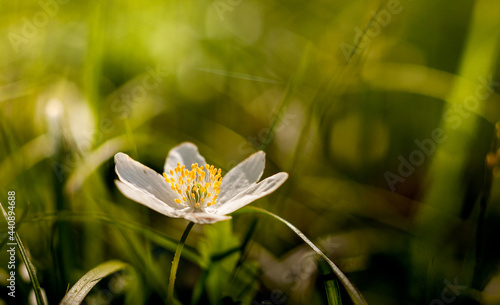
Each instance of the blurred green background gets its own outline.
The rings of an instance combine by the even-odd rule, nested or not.
[[[125,198],[114,186],[114,154],[121,151],[161,173],[166,155],[173,146],[185,141],[196,143],[208,162],[226,171],[259,149],[267,151],[265,177],[284,170],[291,175],[287,183],[273,194],[253,203],[287,219],[313,240],[347,275],[371,304],[500,304],[499,239],[500,214],[496,123],[500,118],[499,74],[500,2],[493,0],[432,1],[428,0],[350,1],[326,0],[300,1],[223,0],[207,1],[81,1],[74,0],[2,1],[0,15],[0,203],[7,208],[7,191],[16,191],[17,231],[29,254],[49,304],[59,304],[69,287],[96,265],[114,259],[128,263],[127,269],[104,278],[88,295],[84,304],[163,304],[174,248],[188,222],[168,218]],[[210,225],[196,225],[187,240],[176,283],[177,298],[184,304],[328,304],[324,282],[335,278],[317,267],[321,264],[300,239],[284,225],[258,214],[236,214],[231,221]],[[17,255],[16,300],[7,295],[7,228],[1,225],[0,304],[35,304],[32,287],[21,260]],[[342,304],[351,304],[347,293],[341,288]]]

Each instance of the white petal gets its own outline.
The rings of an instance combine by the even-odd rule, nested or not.
[[[118,180],[114,180],[117,187],[126,197],[160,213],[170,217],[182,217],[183,211],[175,209],[148,193],[141,190],[135,187]]]
[[[229,214],[254,201],[273,192],[274,191],[283,184],[288,177],[288,174],[284,172],[279,173],[265,179],[257,184],[252,185],[245,190],[240,193],[227,202],[222,202],[219,207],[214,207],[216,208],[215,213],[221,215]]]
[[[231,219],[231,216],[227,216],[208,213],[202,212],[195,212],[191,213],[187,213],[181,216],[187,220],[197,223],[202,224],[211,224],[220,221],[228,220]]]
[[[239,193],[258,181],[262,175],[265,165],[265,154],[262,150],[253,154],[233,168],[223,177],[221,185],[221,192],[218,201],[222,203],[228,201]]]
[[[115,170],[120,180],[126,184],[147,193],[175,209],[179,206],[173,200],[179,196],[172,190],[163,177],[153,170],[134,160],[124,153],[117,153],[115,156]]]
[[[188,142],[184,142],[173,148],[169,151],[164,168],[164,172],[167,173],[172,169],[174,169],[177,165],[178,162],[181,165],[185,165],[188,170],[190,170],[192,164],[197,163],[200,167],[206,164],[204,157],[199,154],[197,146],[192,143]]]

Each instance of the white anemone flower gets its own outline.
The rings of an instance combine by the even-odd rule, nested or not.
[[[288,173],[280,172],[257,183],[262,175],[265,165],[265,153],[261,151],[255,153],[230,170],[223,178],[221,174],[221,170],[209,165],[199,153],[196,145],[187,142],[174,147],[168,154],[164,168],[163,176],[151,169],[134,160],[124,153],[116,153],[115,158],[115,170],[120,180],[115,181],[118,188],[125,196],[158,212],[167,216],[177,218],[184,218],[195,223],[208,224],[230,219],[227,215],[262,197],[271,193],[283,184],[288,177]]]

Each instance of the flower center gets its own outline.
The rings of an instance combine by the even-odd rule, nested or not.
[[[200,166],[196,163],[191,165],[191,170],[187,170],[184,165],[177,164],[177,168],[169,170],[169,173],[163,173],[164,178],[170,185],[172,189],[178,193],[179,197],[173,200],[178,204],[194,208],[207,207],[215,204],[218,195],[220,191],[220,187],[222,179],[221,174],[221,169],[218,169],[211,165]]]

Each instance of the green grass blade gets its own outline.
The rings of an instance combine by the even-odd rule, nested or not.
[[[478,93],[486,89],[488,93],[494,84],[487,84],[489,78],[493,78],[498,65],[498,54],[500,31],[498,20],[500,20],[500,2],[491,0],[480,0],[475,2],[466,42],[456,77],[445,101],[447,102],[440,128],[444,137],[433,154],[431,164],[425,180],[430,182],[415,222],[416,236],[412,246],[413,281],[422,283],[420,290],[416,290],[415,295],[429,297],[441,291],[442,279],[451,279],[459,274],[464,277],[473,272],[474,264],[473,260],[460,260],[456,268],[450,269],[448,263],[459,256],[443,245],[450,240],[450,234],[461,220],[460,213],[466,195],[463,178],[470,175],[471,153],[475,151],[474,142],[480,135],[481,116],[468,113],[456,115],[456,109],[472,109],[476,113],[483,114],[486,110],[485,105],[490,96]],[[447,114],[451,114],[459,119],[458,124],[452,122]],[[478,101],[473,107],[467,106],[470,100]]]
[[[193,305],[199,304],[204,291],[206,280],[208,276],[210,267],[209,265],[203,272],[194,287],[193,290],[191,302],[190,304]]]
[[[233,271],[231,278],[234,279],[238,271],[243,264],[247,257],[247,250],[249,247],[252,241],[255,234],[258,222],[257,218],[256,220],[252,222],[250,228],[246,234],[244,239],[239,248],[240,255],[237,263]]]
[[[354,303],[357,304],[367,304],[364,298],[358,289],[350,281],[345,275],[324,253],[310,240],[297,228],[289,222],[277,215],[266,210],[256,207],[249,206],[239,211],[239,213],[243,213],[252,211],[270,216],[275,219],[278,220],[286,225],[293,231],[310,247],[320,256],[326,261],[334,273],[345,287]]]
[[[44,299],[43,299],[41,291],[42,289],[37,278],[36,271],[23,244],[21,239],[16,231],[15,235],[15,239],[18,246],[19,251],[22,260],[26,266],[33,288],[38,305],[45,305]],[[0,204],[1,208],[4,216],[7,222],[7,214],[1,203]]]
[[[241,73],[222,70],[213,69],[205,68],[198,68],[198,70],[219,75],[236,78],[241,79],[254,81],[268,83],[275,84],[279,84],[283,83],[282,81],[278,80],[271,79],[263,77],[252,75]]]
[[[323,276],[324,278],[325,276],[324,283],[327,297],[329,305],[342,305],[342,303],[338,281],[335,277],[330,277],[331,273],[330,274],[329,269],[326,265],[324,261],[319,262],[319,268]]]
[[[18,233],[15,233],[16,242],[17,242],[21,256],[22,259],[26,266],[33,288],[37,302],[37,304],[41,305],[45,304],[41,291],[42,289],[39,283],[35,268],[30,260],[27,252]]]
[[[27,215],[29,208],[29,202],[27,205],[27,208],[23,210],[23,211],[20,218],[19,216],[19,219],[16,219],[16,226],[18,231]],[[8,241],[9,237],[8,233],[4,239],[0,241],[0,249],[2,249]],[[3,206],[2,207],[3,209]]]
[[[270,143],[274,134],[275,129],[289,105],[292,96],[295,92],[299,84],[301,84],[305,76],[306,70],[308,67],[311,59],[312,53],[312,45],[308,44],[305,49],[302,58],[292,79],[289,81],[279,104],[278,109],[272,120],[269,132],[267,133],[265,138],[259,149],[265,151]]]
[[[85,274],[70,290],[64,297],[59,305],[74,305],[81,304],[84,299],[89,292],[100,280],[109,275],[120,270],[125,269],[128,265],[123,262],[115,260],[111,260],[101,264],[96,267]]]

